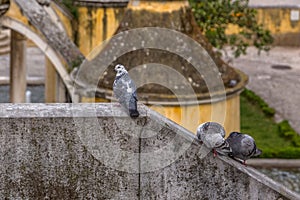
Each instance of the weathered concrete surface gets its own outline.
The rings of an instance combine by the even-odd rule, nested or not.
[[[87,198],[92,199],[138,199],[138,174],[121,172],[114,169],[111,169],[93,157],[81,140],[77,132],[81,128],[85,128],[93,124],[91,116],[93,112],[93,106],[88,109],[79,105],[74,108],[70,105],[44,105],[38,104],[28,105],[21,105],[1,104],[0,109],[0,125],[1,148],[0,153],[1,162],[0,169],[0,199],[4,199],[8,198],[13,199],[83,199]],[[137,151],[138,139],[125,135],[121,135],[118,126],[114,125],[114,119],[110,116],[106,116],[105,112],[100,109],[101,115],[100,125],[106,130],[105,133],[107,137],[119,136],[113,141],[127,151]],[[83,120],[84,127],[75,126],[77,121],[72,118],[73,112],[76,117],[77,109],[81,109],[82,114],[78,113],[81,117],[77,120]]]
[[[141,115],[138,119],[132,120],[126,116],[118,104],[0,104],[0,157],[1,161],[0,170],[0,198],[23,199],[40,199],[44,198],[53,199],[136,199],[299,199],[300,197],[250,167],[246,167],[228,158],[222,157],[213,157],[210,152],[203,160],[199,158],[204,153],[200,150],[201,145],[195,140],[194,135],[158,114],[141,105],[139,107]]]

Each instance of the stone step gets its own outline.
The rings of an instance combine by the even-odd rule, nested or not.
[[[7,54],[10,52],[10,46],[6,47],[1,48],[0,46],[0,55]]]
[[[2,33],[0,30],[0,41],[5,40],[9,40],[9,35],[5,33]]]
[[[7,54],[10,52],[10,35],[8,31],[9,30],[1,30],[0,33],[0,55]]]
[[[0,48],[10,46],[10,40],[0,40]]]
[[[31,76],[27,77],[27,84],[30,85],[41,85],[45,83],[45,77],[39,77],[41,76],[37,77],[36,77]],[[0,85],[6,85],[10,84],[10,78],[6,76],[0,76]]]

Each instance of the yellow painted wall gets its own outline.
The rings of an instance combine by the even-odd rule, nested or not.
[[[86,7],[79,7],[78,11],[79,11],[78,35],[78,40],[79,48],[84,55],[86,56],[95,48],[99,45],[105,40],[110,38],[115,32],[118,27],[124,13],[125,8],[108,8]]]
[[[11,4],[9,9],[5,16],[7,16],[21,22],[22,23],[29,26],[31,29],[36,30],[33,26],[31,26],[28,20],[22,13],[17,5],[14,1],[11,1]],[[72,23],[70,18],[66,16],[60,8],[55,4],[51,4],[52,6],[52,7],[62,22],[67,32],[68,36],[72,38]],[[29,40],[27,44],[29,46],[36,46],[33,42]]]
[[[154,12],[171,12],[175,10],[178,10],[189,5],[188,1],[183,0],[183,1],[178,0],[176,1],[168,1],[167,3],[163,1],[140,1],[136,7],[136,2],[132,1],[129,2],[128,7],[129,8],[133,10],[139,10],[143,9]]]
[[[275,9],[257,9],[257,17],[258,23],[261,23],[273,33],[295,33],[300,31],[300,20],[296,21],[291,21],[290,16],[291,18],[291,12],[292,10],[299,11],[300,13],[300,9],[289,9],[285,8],[277,9],[273,8]]]
[[[197,128],[199,124],[209,121],[214,121],[224,125],[226,132],[226,137],[233,131],[240,131],[240,98],[239,94],[237,94],[225,100],[216,103],[208,104],[193,105],[181,106],[173,106],[147,105],[150,109],[154,110],[159,113],[168,118],[192,132],[195,133]],[[105,102],[109,102],[109,100],[97,98],[96,100],[93,98],[83,97],[80,101],[84,103]]]
[[[66,16],[66,15],[63,10],[56,5],[57,4],[52,4],[52,7],[60,19],[66,31],[68,36],[73,39],[74,39],[73,36],[73,30],[72,23],[72,19],[69,18],[71,17]]]
[[[238,94],[236,96],[229,98],[225,101],[215,103],[211,104],[207,104],[184,106],[179,107],[169,106],[150,106],[150,108],[156,111],[184,127],[194,133],[196,133],[196,130],[199,124],[209,121],[213,121],[218,122],[224,125],[227,135],[228,135],[233,131],[240,131],[240,99]]]
[[[10,6],[9,10],[5,13],[5,17],[6,16],[10,17],[24,24],[29,25],[27,18],[22,14],[19,8],[15,2],[14,1],[10,1]],[[32,26],[29,27],[33,28]]]
[[[260,8],[255,10],[257,10],[257,16],[256,16],[258,24],[263,24],[264,27],[269,29],[273,34],[280,33],[282,34],[287,33],[299,33],[300,29],[300,20],[296,21],[292,21],[290,20],[291,12],[292,10],[299,11],[300,13],[300,9],[277,8],[266,8],[264,9]],[[228,29],[226,31],[227,34],[237,33],[238,29],[237,26],[231,25],[230,25]]]
[[[257,12],[256,20],[258,24],[262,24],[264,28],[269,29],[275,40],[273,45],[291,45],[296,46],[294,45],[300,46],[300,40],[299,36],[300,30],[300,20],[295,21],[291,20],[291,11],[299,11],[300,14],[300,9],[282,8],[256,8]],[[230,25],[226,30],[226,34],[234,34],[239,32],[238,27],[234,25]]]

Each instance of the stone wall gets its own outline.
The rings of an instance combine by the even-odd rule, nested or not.
[[[274,38],[273,46],[293,46],[297,47],[300,46],[299,31],[300,33],[300,11],[299,2],[294,0],[287,0],[283,1],[277,0],[269,1],[271,0],[249,0],[249,7],[253,8],[257,11],[256,18],[258,24],[262,24],[264,28],[268,29],[271,33]],[[227,30],[227,34],[237,33],[241,30],[236,26],[229,26]]]
[[[141,116],[133,121],[127,117],[118,104],[0,104],[0,199],[81,199],[85,198],[94,199],[237,199],[299,199],[300,197],[250,167],[246,167],[228,158],[222,157],[213,157],[211,153],[206,155],[207,150],[196,141],[193,134],[144,106],[139,107]]]

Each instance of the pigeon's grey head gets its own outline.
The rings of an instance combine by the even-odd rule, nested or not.
[[[231,132],[229,136],[230,137],[237,137],[243,135],[241,133],[237,132]]]
[[[245,162],[245,161],[254,156],[257,156],[261,154],[263,152],[259,149],[257,149],[255,142],[255,141],[250,135],[237,132],[232,132],[228,137],[226,140],[229,144],[232,150],[232,156],[236,158],[241,159]]]
[[[120,64],[118,64],[116,65],[114,70],[117,72],[116,76],[120,76],[126,73],[128,73],[124,66]]]
[[[197,129],[197,136],[200,141],[203,141],[204,137],[207,137],[204,135],[220,135],[223,139],[225,136],[225,131],[222,125],[216,122],[206,122],[204,123],[199,125]]]

